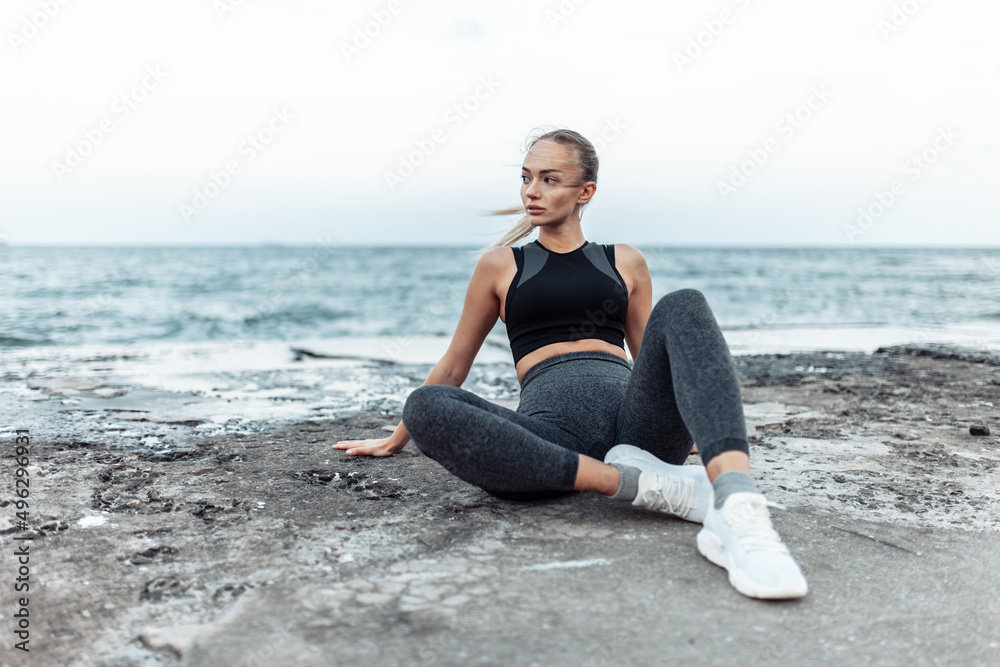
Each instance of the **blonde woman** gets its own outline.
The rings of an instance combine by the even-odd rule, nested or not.
[[[728,570],[730,582],[743,594],[759,598],[797,598],[807,594],[807,582],[772,525],[766,501],[750,475],[749,452],[739,384],[725,340],[702,294],[689,288],[669,293],[652,305],[650,275],[642,253],[628,244],[598,245],[586,240],[581,227],[580,210],[593,199],[597,188],[598,159],[592,143],[574,131],[556,130],[530,140],[521,171],[521,196],[525,217],[480,257],[469,284],[462,313],[450,346],[423,384],[408,396],[400,425],[389,438],[338,442],[334,447],[351,455],[388,456],[402,449],[411,438],[419,450],[462,479],[504,500],[530,500],[587,490],[703,524],[696,540],[700,553]],[[505,322],[520,387],[520,402],[516,410],[501,407],[461,387],[482,344],[498,318]],[[704,466],[683,465],[696,440]],[[511,246],[537,229],[537,240],[519,247]],[[629,365],[626,343],[635,362]]]

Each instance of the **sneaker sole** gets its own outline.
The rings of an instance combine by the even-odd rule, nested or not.
[[[752,598],[765,599],[796,599],[804,596],[808,590],[786,589],[769,590],[761,587],[746,577],[738,570],[732,568],[732,559],[725,549],[721,540],[710,530],[704,528],[697,534],[697,545],[699,552],[711,562],[727,570],[731,585],[742,594]]]
[[[702,466],[671,466],[671,468],[681,467],[691,469],[683,471],[695,480],[695,493],[698,498],[707,497],[707,502],[703,503],[699,502],[699,506],[685,516],[673,515],[685,520],[702,524],[714,497],[714,490]],[[605,463],[618,463],[624,465],[629,465],[631,460],[648,464],[653,467],[668,465],[648,452],[632,445],[622,444],[611,448],[605,458]]]

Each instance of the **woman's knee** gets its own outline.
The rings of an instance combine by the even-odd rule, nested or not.
[[[660,298],[654,306],[651,315],[659,317],[674,318],[683,313],[702,309],[707,307],[707,300],[699,290],[691,288],[684,288],[669,293]]]
[[[403,406],[402,419],[407,430],[414,440],[424,431],[424,426],[441,413],[446,401],[450,398],[456,388],[449,385],[423,385],[412,391],[408,396]]]

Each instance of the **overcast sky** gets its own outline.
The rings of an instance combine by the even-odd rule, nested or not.
[[[0,110],[4,131],[0,151],[0,236],[17,243],[182,244],[224,243],[485,244],[509,222],[480,213],[519,204],[519,169],[525,137],[535,128],[575,128],[597,144],[602,161],[597,197],[584,216],[584,233],[595,242],[684,245],[1000,245],[997,187],[1000,165],[1000,4],[994,0],[839,0],[723,0],[661,3],[615,0],[507,0],[489,3],[452,0],[345,2],[326,0],[80,0],[5,0],[0,11]]]

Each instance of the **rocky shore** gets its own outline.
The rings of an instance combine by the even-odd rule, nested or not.
[[[737,357],[755,471],[762,491],[788,509],[773,512],[775,523],[810,579],[810,595],[794,603],[765,603],[741,597],[693,545],[698,526],[584,494],[532,504],[500,501],[451,476],[411,446],[389,459],[349,458],[329,446],[338,440],[385,436],[399,420],[399,399],[386,398],[350,413],[282,421],[199,417],[189,404],[219,397],[149,392],[98,378],[8,371],[0,445],[0,537],[6,555],[0,561],[0,665],[26,665],[575,665],[727,663],[735,650],[749,664],[988,664],[1000,651],[1000,582],[994,566],[1000,539],[1000,423],[1000,357],[987,353],[930,346],[883,348],[872,354],[821,352]],[[16,650],[13,539],[31,537],[30,654]],[[419,387],[430,366],[370,364],[353,369],[374,397]],[[31,506],[28,527],[14,525],[14,430],[31,423]],[[517,382],[509,365],[478,365],[465,387],[507,405],[516,406]],[[319,386],[344,379],[344,370],[312,368]],[[259,373],[253,382],[282,384],[281,378]]]

